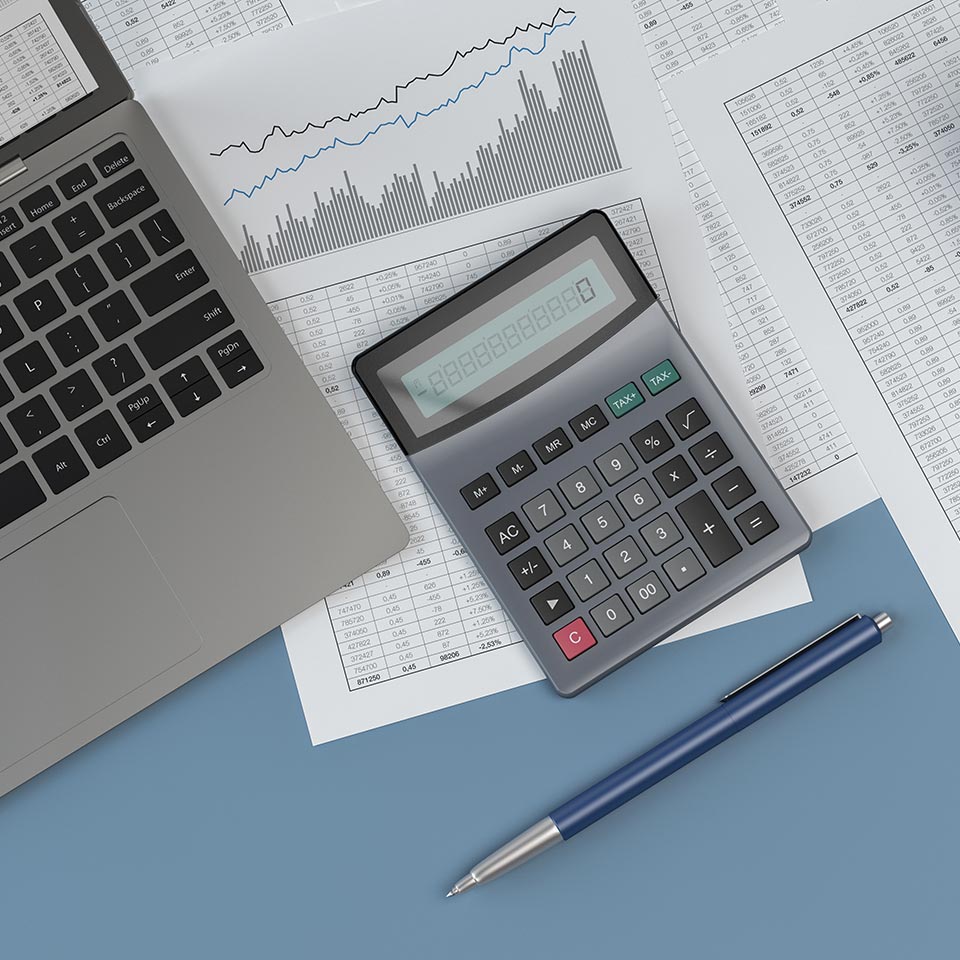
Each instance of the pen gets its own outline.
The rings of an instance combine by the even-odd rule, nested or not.
[[[492,880],[576,834],[813,685],[880,643],[884,632],[893,622],[885,612],[872,617],[855,615],[726,695],[714,709],[565,803],[473,867],[446,895],[453,896]]]

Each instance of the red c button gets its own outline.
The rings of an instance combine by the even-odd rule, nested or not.
[[[572,660],[584,651],[595,645],[597,642],[582,618],[578,618],[560,629],[553,634],[555,640],[568,660]]]

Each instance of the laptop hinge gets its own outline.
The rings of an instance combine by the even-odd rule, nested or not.
[[[17,156],[7,163],[0,167],[0,186],[4,185],[23,173],[27,172],[27,167],[21,157]]]

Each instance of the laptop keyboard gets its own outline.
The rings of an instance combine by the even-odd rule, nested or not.
[[[0,209],[0,530],[161,436],[265,369],[184,237],[125,142],[120,141],[71,165],[69,170]]]

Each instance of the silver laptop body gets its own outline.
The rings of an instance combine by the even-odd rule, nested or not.
[[[142,108],[81,8],[74,0],[24,0],[24,19],[11,18],[21,0],[0,6],[0,729],[0,794],[4,794],[406,545],[407,532]],[[69,92],[70,40],[91,72],[96,90]],[[23,117],[23,88],[34,80],[48,71],[35,120]],[[37,62],[22,69],[17,94],[4,100],[3,69],[23,65],[23,50]]]

